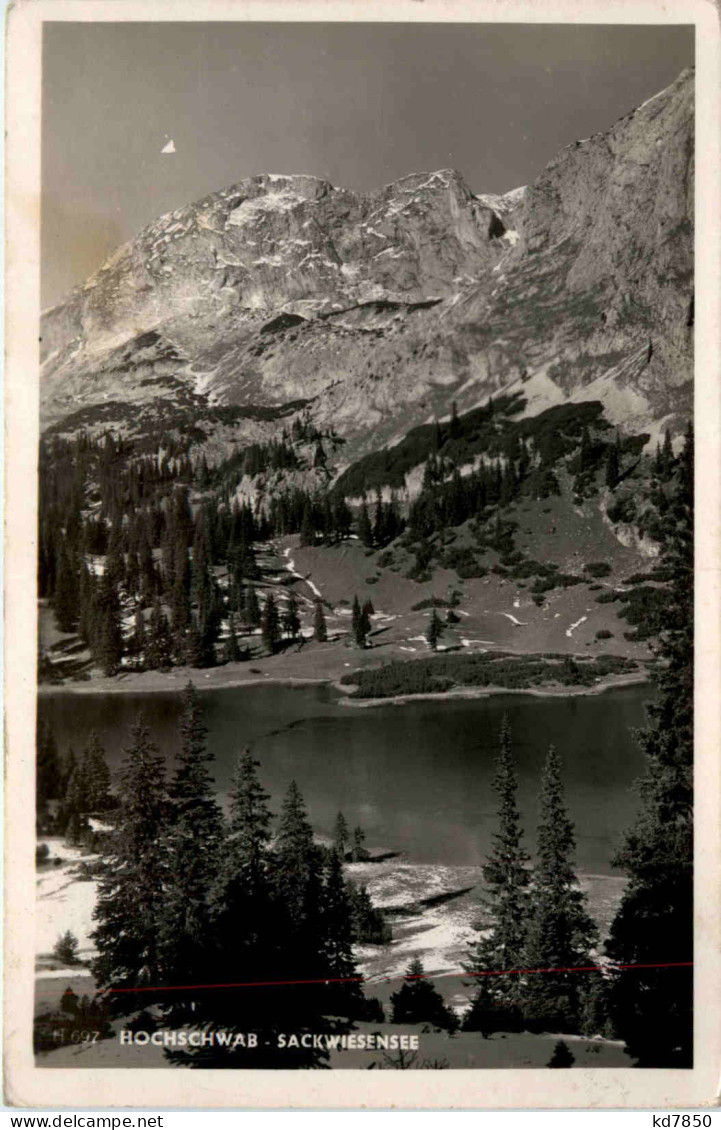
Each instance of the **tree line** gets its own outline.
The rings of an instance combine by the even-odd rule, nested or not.
[[[613,863],[628,875],[628,882],[604,948],[611,964],[605,972],[562,972],[598,964],[592,959],[597,937],[573,874],[574,831],[564,807],[559,758],[550,750],[542,784],[536,868],[528,870],[529,857],[523,846],[509,727],[503,726],[494,788],[499,800],[499,823],[493,850],[484,868],[491,928],[476,944],[466,968],[478,977],[478,989],[463,1026],[485,1032],[539,1028],[606,1033],[620,1037],[639,1066],[689,1068],[693,1060],[693,429],[688,430],[666,516],[663,563],[671,578],[660,646],[656,701],[648,706],[649,724],[636,735],[645,755],[646,771],[639,785],[640,811]],[[503,976],[487,975],[501,970],[518,972]],[[551,970],[542,974],[522,970]]]
[[[386,925],[365,891],[345,878],[337,840],[345,841],[344,820],[336,826],[336,845],[328,849],[316,843],[301,793],[294,781],[289,787],[274,831],[269,799],[258,777],[259,764],[246,749],[238,758],[230,792],[228,820],[224,818],[213,791],[205,729],[198,694],[190,683],[184,693],[176,768],[167,780],[164,762],[141,717],[134,726],[118,779],[118,804],[100,883],[93,937],[98,953],[92,969],[111,1016],[128,1016],[142,1010],[147,1023],[218,1027],[241,1033],[260,1032],[257,1049],[219,1052],[209,1047],[167,1053],[172,1060],[190,1066],[309,1067],[322,1065],[325,1053],[315,1048],[278,1053],[275,1038],[278,1032],[318,1033],[346,1030],[354,1020],[382,1016],[378,1003],[364,996],[352,949],[354,941],[389,939]],[[232,987],[202,989],[210,983]],[[172,986],[201,986],[187,991]],[[246,985],[267,982],[261,989]]]

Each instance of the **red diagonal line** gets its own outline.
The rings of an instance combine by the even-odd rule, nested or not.
[[[693,962],[683,962],[611,964],[606,966],[592,965],[588,966],[517,969],[498,971],[458,972],[431,974],[404,974],[396,978],[385,977],[386,982],[391,979],[405,980],[450,977],[475,977],[587,972],[603,972],[606,968],[611,972],[624,970],[684,968],[693,967]],[[126,987],[111,987],[102,991],[116,993],[132,993],[194,991],[218,989],[265,987],[279,987],[301,985],[323,985],[345,983],[359,983],[367,981],[362,975],[347,977],[285,980],[249,981],[243,982]],[[376,982],[366,982],[372,985]]]

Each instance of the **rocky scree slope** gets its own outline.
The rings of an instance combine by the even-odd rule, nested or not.
[[[685,71],[675,83],[602,133],[567,146],[529,187],[500,196],[474,194],[454,170],[408,176],[374,193],[358,195],[309,176],[255,176],[158,219],[117,252],[96,274],[43,316],[41,401],[44,425],[72,431],[78,419],[132,432],[151,419],[157,424],[180,407],[199,420],[211,406],[239,406],[233,438],[256,436],[255,409],[268,406],[285,422],[296,410],[345,437],[348,461],[394,439],[414,425],[448,413],[453,400],[461,413],[503,390],[523,390],[529,414],[564,400],[601,400],[611,421],[630,431],[681,431],[691,405],[693,312],[693,71]]]

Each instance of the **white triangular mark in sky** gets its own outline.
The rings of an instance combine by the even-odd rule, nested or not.
[[[171,154],[176,152],[175,144],[173,139],[170,139],[161,151],[161,154]]]

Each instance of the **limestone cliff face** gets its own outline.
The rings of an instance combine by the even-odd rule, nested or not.
[[[280,405],[302,399],[318,423],[331,423],[349,440],[348,454],[366,450],[435,415],[445,415],[455,399],[461,412],[508,386],[523,388],[532,411],[563,399],[603,399],[613,420],[632,428],[680,427],[690,404],[692,369],[693,135],[693,72],[684,72],[672,86],[600,134],[566,147],[530,187],[500,196],[474,194],[455,171],[414,174],[371,194],[357,195],[309,176],[255,176],[159,219],[118,251],[94,276],[43,317],[43,422],[56,424],[84,407],[105,405],[105,427],[113,420],[107,404],[153,407],[157,414],[189,398],[201,413],[203,404]]]

